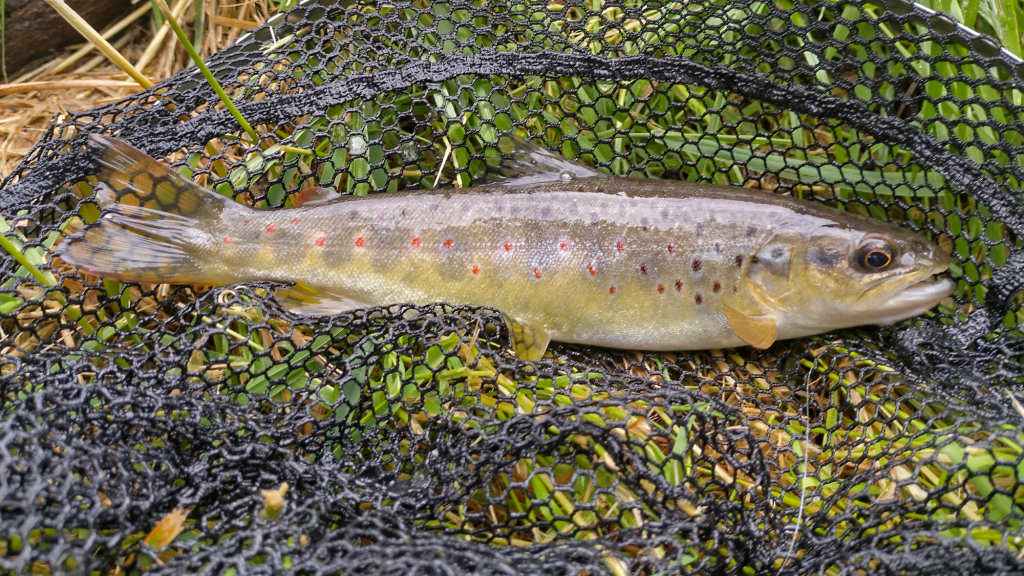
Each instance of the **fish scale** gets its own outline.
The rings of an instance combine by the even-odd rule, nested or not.
[[[104,155],[100,180],[111,190],[99,196],[106,212],[98,225],[64,243],[58,254],[69,263],[100,275],[134,281],[216,284],[265,279],[299,283],[304,297],[288,302],[305,313],[337,313],[355,308],[398,303],[427,304],[437,302],[497,308],[506,315],[517,354],[529,359],[539,358],[550,340],[630,349],[683,350],[770,344],[775,341],[870,322],[885,323],[921,313],[951,291],[948,281],[921,283],[948,267],[948,257],[924,240],[893,225],[811,203],[759,191],[674,181],[611,178],[579,166],[566,173],[566,161],[522,142],[517,153],[534,164],[527,174],[471,189],[381,194],[363,198],[339,197],[323,190],[302,191],[303,205],[287,209],[255,211],[195,185],[126,144],[103,137],[92,138]],[[888,270],[865,270],[859,262],[866,245],[902,258]],[[875,319],[872,314],[884,308],[897,308]]]

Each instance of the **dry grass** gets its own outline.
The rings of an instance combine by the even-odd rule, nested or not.
[[[55,115],[86,110],[125,97],[141,90],[130,78],[96,51],[83,43],[66,49],[49,59],[23,69],[11,77],[10,83],[0,85],[0,174],[9,174],[47,129]],[[147,1],[146,2],[103,30],[105,37],[131,62],[153,81],[158,82],[191,65],[188,56],[166,24],[157,30]],[[237,0],[231,1],[203,0],[204,32],[197,49],[205,57],[232,44],[245,32],[260,25],[276,11],[277,3],[271,0]],[[191,36],[194,17],[192,0],[171,0],[168,4]]]

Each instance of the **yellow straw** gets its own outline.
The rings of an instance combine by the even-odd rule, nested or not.
[[[142,88],[149,88],[153,86],[152,82],[140,72],[89,24],[62,0],[43,0],[49,5],[63,18],[89,41],[96,46],[98,50],[122,70],[135,80]]]

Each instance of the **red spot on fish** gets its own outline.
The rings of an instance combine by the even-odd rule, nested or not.
[[[473,265],[472,269],[472,273],[475,275],[479,274],[480,269],[478,265]]]
[[[593,265],[589,265],[588,267],[588,271],[591,276],[592,276],[596,275],[596,270],[594,266]]]
[[[539,268],[535,268],[533,273],[535,278],[540,279],[542,276],[542,274]]]
[[[659,293],[663,293],[665,289],[665,288],[662,284],[658,284],[657,286],[657,290]]]
[[[616,248],[618,252],[623,252],[624,250],[624,245],[621,241],[616,243]]]
[[[678,292],[682,290],[683,284],[679,279],[675,283],[675,290]]]
[[[268,224],[265,229],[267,233],[274,233],[276,230],[276,226],[273,224]]]
[[[694,259],[691,265],[692,271],[696,273],[700,271],[702,267],[702,261],[699,259]]]
[[[232,242],[232,238],[230,236],[226,236],[222,239],[224,243],[228,243]]]
[[[315,239],[315,245],[319,247],[323,247],[325,244],[325,237],[321,236]]]
[[[363,247],[364,245],[364,238],[360,236],[355,241],[355,246],[359,247]]]
[[[640,266],[640,268],[641,274],[645,275],[648,273],[646,263],[642,263]]]
[[[421,243],[420,237],[413,237],[410,243],[412,247],[419,247]]]
[[[290,224],[295,227],[298,223],[298,219],[296,218],[294,218],[290,220]]]
[[[446,248],[451,248],[453,244],[453,241],[450,237],[443,242],[443,246]]]
[[[713,285],[713,291],[714,293],[718,293],[720,291],[721,287],[720,283],[717,280]]]
[[[702,296],[700,293],[696,293],[695,296],[695,303],[699,305],[702,304],[703,300]]]
[[[667,246],[667,250],[670,254],[675,252],[675,248],[674,244],[668,244]]]
[[[569,249],[569,246],[567,242],[561,242],[559,246],[561,250],[566,251]]]
[[[616,293],[616,289],[615,286],[611,286],[609,289],[609,294],[613,295]]]
[[[508,242],[505,242],[503,246],[506,252],[510,252],[512,249],[512,244]]]

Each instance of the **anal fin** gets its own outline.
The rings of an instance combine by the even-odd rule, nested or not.
[[[280,288],[275,291],[275,296],[282,305],[293,313],[306,316],[330,316],[368,307],[369,304],[357,301],[338,293],[298,282],[292,286]]]
[[[524,320],[512,318],[506,315],[505,319],[508,328],[512,346],[516,354],[521,360],[536,361],[542,358],[550,341],[550,336],[544,327]]]
[[[771,346],[777,339],[777,325],[774,317],[761,314],[749,314],[725,304],[724,312],[730,328],[734,334],[749,345],[759,349],[765,349]]]

